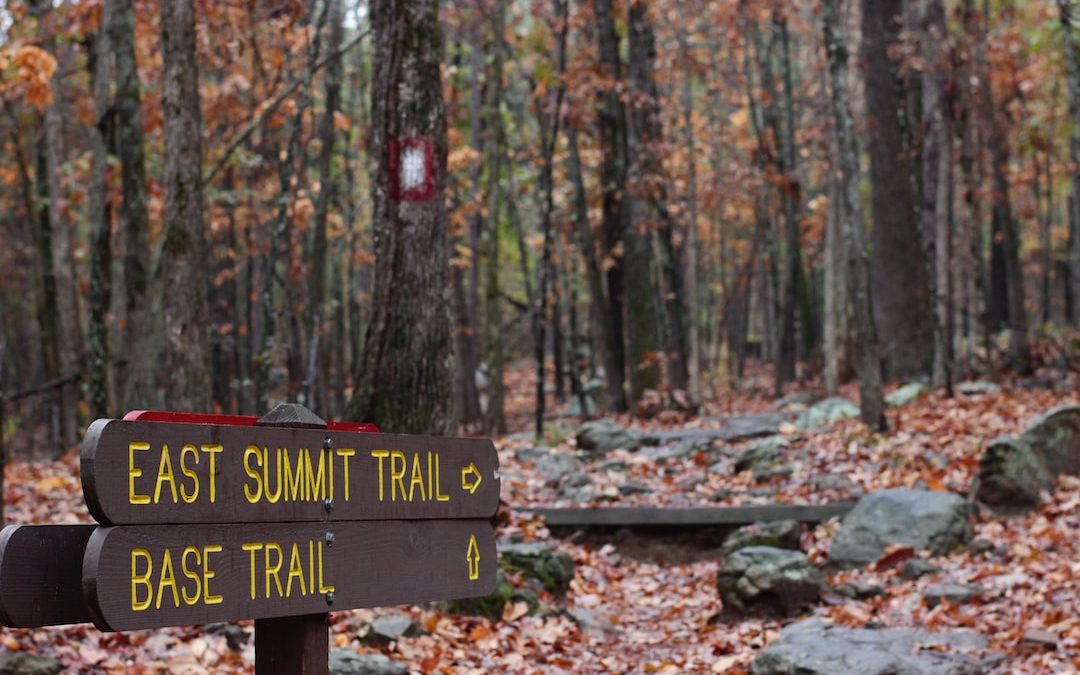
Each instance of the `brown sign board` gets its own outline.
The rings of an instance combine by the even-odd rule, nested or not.
[[[81,589],[83,554],[96,525],[8,525],[0,533],[0,624],[8,627],[25,628],[87,622],[91,620]]]
[[[101,523],[119,525],[160,524],[488,518],[495,514],[499,499],[498,456],[491,440],[356,432],[324,429],[128,421],[99,419],[86,432],[81,454],[83,492],[92,516]]]
[[[83,589],[94,623],[103,630],[125,630],[324,613],[328,611],[403,604],[486,595],[494,591],[497,565],[493,529],[487,520],[412,520],[400,521],[188,526],[122,526],[98,528],[89,539],[83,563]]]

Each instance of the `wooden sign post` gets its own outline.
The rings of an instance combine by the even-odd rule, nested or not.
[[[0,625],[30,627],[91,621],[102,630],[115,631],[255,619],[256,673],[326,673],[328,669],[328,614],[331,610],[404,604],[487,595],[495,588],[497,554],[490,519],[499,505],[498,457],[490,440],[380,434],[372,425],[328,424],[301,406],[286,403],[262,418],[139,412],[120,420],[98,420],[88,429],[82,449],[82,481],[88,508],[101,526],[9,526],[0,533]]]

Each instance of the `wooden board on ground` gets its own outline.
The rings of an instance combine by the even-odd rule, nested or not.
[[[123,526],[98,528],[88,542],[83,567],[83,588],[95,625],[104,630],[125,630],[311,614],[366,607],[387,606],[485,595],[494,591],[497,562],[493,531],[487,520],[414,520],[366,522],[187,526]]]
[[[7,525],[0,533],[0,624],[9,627],[26,628],[86,622],[91,620],[81,589],[83,556],[87,543],[96,525]]]
[[[488,518],[496,512],[499,497],[498,456],[491,440],[339,431],[326,429],[100,420],[89,427],[82,446],[81,463],[83,489],[90,512],[98,522],[109,524],[221,523],[460,518]]]
[[[844,515],[853,508],[855,502],[835,502],[830,504],[812,505],[799,505],[777,504],[724,507],[673,508],[651,507],[567,508],[546,508],[522,509],[545,517],[548,527],[641,527],[664,526],[692,527],[699,526],[739,526],[763,521],[790,520],[813,523]]]

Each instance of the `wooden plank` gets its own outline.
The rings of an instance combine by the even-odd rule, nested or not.
[[[176,526],[123,526],[98,528],[89,540],[83,565],[83,588],[95,625],[104,630],[125,630],[311,614],[335,610],[394,605],[486,595],[495,589],[496,552],[492,527],[488,520],[412,520],[366,522]]]
[[[8,525],[0,533],[0,624],[9,627],[28,628],[86,622],[91,619],[82,594],[82,561],[87,542],[97,526],[91,525]]]
[[[789,519],[809,523],[824,521],[845,514],[853,508],[855,502],[836,502],[822,505],[798,505],[778,504],[725,507],[673,508],[645,507],[573,508],[548,508],[522,509],[543,516],[549,527],[592,527],[679,526],[683,527],[704,526],[739,526],[757,522],[783,520]]]
[[[217,425],[99,419],[89,427],[82,447],[81,464],[84,495],[93,518],[104,524],[223,523],[454,518],[488,518],[496,512],[499,498],[498,457],[491,440],[352,432],[326,429]]]
[[[255,666],[257,675],[325,675],[328,671],[329,633],[328,613],[255,620]]]

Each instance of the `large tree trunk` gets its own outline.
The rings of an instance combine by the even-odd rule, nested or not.
[[[1070,179],[1072,198],[1069,202],[1069,215],[1068,219],[1069,235],[1069,275],[1070,294],[1073,299],[1071,320],[1074,326],[1080,326],[1080,62],[1077,55],[1077,48],[1073,33],[1074,27],[1072,0],[1057,0],[1064,42],[1069,117],[1072,122],[1069,148],[1072,167]]]
[[[923,242],[933,305],[933,384],[951,389],[952,353],[951,344],[951,296],[950,269],[952,260],[950,218],[950,184],[952,160],[951,112],[947,92],[946,74],[949,67],[947,50],[948,38],[945,10],[942,0],[922,0],[922,53],[927,66],[923,73],[922,94],[922,115],[924,122],[924,136],[922,158],[922,181],[921,236]]]
[[[681,54],[684,63],[683,84],[681,95],[685,149],[688,156],[686,204],[687,214],[685,295],[687,346],[687,360],[690,398],[695,403],[701,401],[701,342],[699,325],[698,288],[698,230],[697,155],[693,116],[694,108],[694,84],[688,37],[685,27],[680,27],[678,34]],[[680,2],[680,9],[685,9],[685,5]]]
[[[158,324],[151,319],[150,269],[151,256],[148,238],[148,222],[146,202],[146,176],[141,109],[141,97],[134,43],[134,20],[133,0],[108,0],[114,6],[110,32],[115,56],[116,151],[121,165],[122,199],[119,211],[123,250],[124,304],[125,321],[124,336],[128,353],[117,373],[117,389],[121,394],[123,405],[128,410],[152,405],[160,332],[151,329]]]
[[[110,296],[112,255],[111,218],[112,211],[108,197],[109,188],[107,180],[108,160],[112,145],[113,110],[110,93],[111,89],[113,53],[110,42],[110,25],[115,4],[105,2],[93,50],[92,73],[94,108],[94,124],[91,133],[92,160],[90,190],[90,213],[91,231],[90,254],[90,292],[89,305],[87,371],[86,383],[92,417],[108,417],[109,405],[108,385],[109,359],[107,321]]]
[[[869,267],[864,238],[864,228],[859,195],[859,150],[853,127],[849,104],[848,73],[847,67],[848,53],[838,6],[842,0],[823,0],[823,21],[831,89],[830,104],[839,150],[839,166],[842,184],[840,194],[842,205],[841,213],[848,265],[848,286],[854,324],[856,357],[861,399],[861,419],[872,429],[884,431],[887,426],[884,410],[881,369],[876,328],[870,300]]]
[[[370,10],[373,33],[373,60],[381,65],[373,71],[371,147],[374,171],[372,187],[375,271],[371,317],[362,355],[356,373],[356,389],[346,411],[347,418],[375,422],[385,431],[402,433],[455,432],[451,401],[452,345],[450,282],[446,211],[442,196],[445,183],[447,154],[446,111],[443,99],[440,66],[443,50],[437,0],[373,0]]]
[[[207,411],[210,399],[208,312],[208,278],[206,271],[210,265],[202,207],[201,164],[201,116],[195,43],[195,24],[192,0],[160,0],[161,26],[163,44],[164,194],[163,244],[155,273],[156,291],[160,294],[162,314],[164,321],[162,372],[167,374],[164,384],[164,406],[177,411]]]
[[[623,324],[624,278],[623,252],[626,247],[622,195],[625,188],[627,167],[627,140],[624,108],[617,88],[623,77],[613,14],[612,0],[594,0],[594,11],[600,60],[606,80],[600,94],[600,102],[597,113],[603,157],[601,169],[601,177],[603,201],[602,214],[607,285],[608,356],[609,360],[606,370],[610,407],[615,411],[627,410],[626,395],[624,391],[626,363]]]
[[[905,130],[911,123],[906,118],[906,95],[898,64],[893,58],[901,36],[904,0],[862,0],[862,58],[865,63],[865,100],[873,141],[869,146],[872,199],[872,291],[875,314],[883,339],[880,347],[888,377],[904,377],[925,371],[930,362],[933,342],[933,324],[924,256],[920,244],[910,149],[905,142]]]

